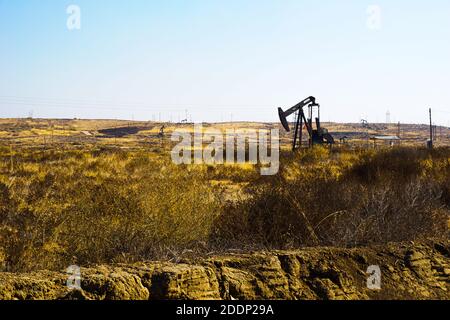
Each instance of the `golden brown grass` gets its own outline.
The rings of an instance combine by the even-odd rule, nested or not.
[[[331,151],[319,148],[297,154],[282,153],[280,174],[272,177],[260,177],[258,168],[246,166],[175,166],[170,160],[170,155],[162,149],[152,152],[145,148],[129,150],[103,146],[88,148],[84,146],[70,150],[56,146],[45,149],[0,146],[0,270],[25,271],[40,269],[60,269],[72,264],[84,265],[96,263],[126,262],[149,259],[167,259],[231,249],[292,248],[307,245],[333,245],[346,246],[420,239],[427,237],[448,237],[447,223],[450,204],[450,149],[397,149],[382,151]]]

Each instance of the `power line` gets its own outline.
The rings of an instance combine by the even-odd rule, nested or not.
[[[446,110],[433,110],[436,112],[445,113],[449,113],[450,115],[450,111]]]
[[[207,104],[203,105],[186,103],[182,104],[154,104],[130,102],[120,103],[116,101],[112,102],[100,101],[74,100],[68,99],[66,100],[50,98],[36,98],[26,97],[4,96],[0,96],[0,103],[4,104],[25,105],[52,106],[78,108],[105,109],[108,110],[121,109],[125,109],[129,110],[130,108],[146,110],[160,108],[174,108],[170,111],[181,111],[185,110],[187,105],[190,108],[227,109],[254,109],[273,108],[273,106],[263,105],[258,106],[254,105],[212,105]]]
[[[105,107],[93,105],[77,105],[69,104],[55,103],[33,102],[5,101],[7,102],[3,101],[2,102],[0,98],[0,104],[5,106],[9,105],[30,106],[36,106],[52,108],[64,108],[77,109],[81,109],[112,110],[155,110],[157,107],[150,108],[146,108],[142,107],[140,108],[128,106],[124,105],[120,107]],[[180,111],[183,109],[170,109],[164,108],[165,111]]]

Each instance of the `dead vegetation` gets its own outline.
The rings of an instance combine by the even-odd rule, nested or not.
[[[450,166],[449,149],[441,149],[430,152],[424,149],[394,149],[377,153],[365,152],[358,154],[339,153],[331,156],[327,150],[318,148],[290,159],[291,165],[284,166],[280,175],[271,177],[260,184],[250,185],[247,191],[254,196],[244,201],[230,204],[216,222],[216,230],[211,238],[215,243],[237,246],[292,249],[302,246],[355,246],[434,238],[448,239],[449,199]]]
[[[282,154],[280,174],[270,177],[260,177],[258,168],[251,166],[175,166],[165,150],[154,152],[137,148],[128,150],[103,146],[67,150],[57,147],[44,149],[12,148],[0,146],[0,270],[17,272],[44,269],[60,269],[72,264],[84,265],[160,259],[171,260],[187,256],[192,257],[231,250],[276,249],[324,245],[344,247],[429,238],[448,239],[448,225],[450,198],[450,149],[441,148],[431,152],[424,149],[402,148],[380,151],[347,150],[333,151],[317,148],[294,155]]]

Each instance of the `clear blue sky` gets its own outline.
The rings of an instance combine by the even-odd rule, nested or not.
[[[363,117],[371,121],[385,122],[386,111],[390,109],[392,121],[426,123],[428,105],[436,109],[436,123],[449,125],[450,119],[450,0],[417,1],[411,0],[380,1],[350,0],[176,0],[155,1],[143,0],[0,0],[0,117],[24,117],[32,110],[35,117],[118,118],[151,120],[160,116],[165,120],[184,118],[186,108],[194,121],[208,121],[233,120],[277,121],[276,107],[288,107],[311,95],[316,96],[323,107],[323,120],[357,122]],[[81,30],[68,31],[66,9],[72,3],[81,8]],[[381,9],[381,30],[367,28],[368,5],[378,5]]]

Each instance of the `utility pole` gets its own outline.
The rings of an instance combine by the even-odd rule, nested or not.
[[[433,133],[432,116],[432,111],[430,107],[429,109],[430,126],[430,138],[428,147],[431,149],[433,148]]]

